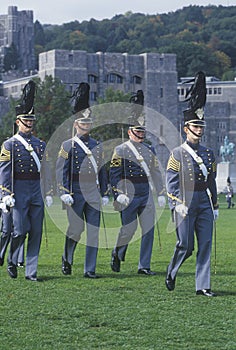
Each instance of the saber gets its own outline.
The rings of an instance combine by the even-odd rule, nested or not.
[[[158,240],[161,253],[162,252],[161,237],[160,229],[159,226],[158,219],[156,216],[156,225],[158,236]]]
[[[106,250],[108,250],[108,244],[107,235],[105,222],[104,213],[101,205],[101,213],[103,225],[105,240],[106,246]]]
[[[46,249],[48,249],[48,238],[47,229],[46,218],[46,214],[45,212],[43,221],[44,225],[44,231],[45,235]]]
[[[216,274],[216,251],[217,253],[216,246],[217,248],[216,241],[216,235],[217,237],[216,232],[216,222],[214,219],[214,274]]]
[[[214,224],[214,272],[216,275],[216,253],[217,249],[216,244],[216,221],[214,217],[214,208],[211,196],[211,193],[208,187],[206,190],[206,191],[208,195],[212,211],[214,220],[213,226]]]

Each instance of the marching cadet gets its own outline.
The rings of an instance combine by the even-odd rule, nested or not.
[[[121,211],[121,218],[122,226],[118,235],[117,242],[112,252],[111,264],[111,268],[115,273],[120,271],[121,261],[124,261],[129,242],[135,233],[138,224],[137,220],[139,219],[142,231],[140,255],[138,266],[138,274],[153,275],[157,274],[150,269],[154,236],[155,214],[155,208],[153,194],[158,196],[158,202],[160,206],[165,206],[165,201],[163,183],[161,174],[156,156],[152,146],[144,142],[145,134],[144,117],[140,114],[142,113],[140,105],[143,105],[144,98],[142,90],[138,90],[131,98],[132,108],[128,132],[129,140],[117,146],[114,151],[111,162],[110,169],[110,181],[114,198],[114,208]]]
[[[173,256],[168,266],[166,279],[165,283],[168,290],[173,292],[175,285],[177,272],[184,261],[191,256],[194,249],[194,232],[195,230],[198,247],[196,259],[196,275],[195,280],[196,294],[211,297],[217,296],[211,291],[210,274],[210,267],[212,240],[213,222],[217,219],[218,215],[217,193],[216,186],[216,164],[214,155],[212,150],[200,144],[200,140],[203,134],[205,125],[204,114],[204,107],[206,100],[206,89],[205,74],[202,72],[198,72],[195,78],[195,82],[190,89],[188,94],[190,94],[188,109],[184,111],[184,131],[186,135],[186,140],[183,144],[172,151],[169,158],[166,175],[167,188],[167,192],[169,203],[176,225],[177,242],[175,248]]]
[[[35,93],[35,83],[31,80],[24,86],[21,104],[16,107],[16,125],[19,131],[13,136],[4,142],[1,149],[0,162],[0,184],[2,200],[3,204],[11,211],[12,215],[13,230],[10,243],[8,259],[8,273],[11,278],[17,278],[17,265],[20,248],[28,232],[26,258],[25,279],[32,281],[38,281],[37,275],[38,259],[42,235],[42,229],[44,213],[44,202],[42,196],[40,182],[40,175],[44,173],[45,202],[49,207],[52,203],[52,197],[51,184],[48,171],[49,169],[43,160],[46,146],[44,142],[33,136],[32,132],[35,119],[34,110],[33,106]]]
[[[76,135],[62,144],[59,153],[56,166],[56,173],[58,188],[61,200],[66,207],[69,224],[66,235],[65,241],[64,252],[62,258],[62,273],[65,275],[71,275],[72,271],[73,258],[75,249],[86,226],[87,234],[86,250],[84,266],[84,277],[94,279],[100,277],[95,273],[99,240],[99,231],[100,223],[101,205],[105,205],[109,203],[107,173],[104,166],[103,152],[101,144],[89,135],[92,125],[91,111],[89,107],[89,93],[90,87],[88,83],[81,82],[77,88],[73,96],[74,107],[73,112],[76,116],[74,127],[76,131]]]

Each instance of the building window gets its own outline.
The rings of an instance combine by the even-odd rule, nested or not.
[[[163,88],[161,86],[160,91],[160,98],[163,98]]]
[[[73,54],[69,54],[68,57],[69,64],[70,62],[72,65],[73,61]]]
[[[88,83],[97,83],[97,76],[93,75],[94,74],[89,74],[88,77]]]
[[[131,77],[131,83],[133,84],[137,84],[141,85],[142,81],[142,78],[139,76],[135,75]]]
[[[90,94],[90,100],[93,101],[97,101],[97,92],[93,91],[91,91]]]
[[[163,125],[161,123],[160,128],[160,137],[163,137]]]
[[[209,95],[212,95],[212,88],[209,88],[209,92],[208,90]]]
[[[107,77],[107,82],[110,83],[115,83],[122,84],[123,82],[123,77],[119,75],[114,73],[110,73]]]

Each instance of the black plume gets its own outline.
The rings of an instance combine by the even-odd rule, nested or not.
[[[188,102],[188,108],[195,112],[197,110],[204,107],[206,102],[206,81],[205,74],[201,71],[199,71],[196,75],[194,79],[184,82],[187,83],[194,82],[190,89],[187,92],[185,96],[186,100],[184,101]]]
[[[72,100],[73,112],[74,114],[80,111],[82,111],[88,108],[89,108],[89,96],[90,86],[89,84],[85,82],[81,82],[77,88],[75,90],[72,96],[71,95]]]
[[[143,109],[142,107],[144,103],[144,95],[142,90],[137,90],[137,92],[132,94],[129,101],[131,104],[131,116],[129,117],[129,121],[130,125],[138,125],[139,123],[138,119],[142,113]]]
[[[21,103],[15,107],[16,115],[17,116],[21,115],[25,115],[29,114],[30,115],[34,114],[34,101],[36,90],[36,85],[34,81],[31,80],[24,86],[21,99]]]
[[[23,113],[27,114],[32,110],[34,105],[34,101],[36,90],[36,85],[34,81],[32,80],[31,80],[24,86],[23,91],[23,93],[21,105],[23,110]]]

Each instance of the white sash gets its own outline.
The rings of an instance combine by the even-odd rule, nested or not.
[[[149,168],[148,167],[142,156],[139,153],[133,144],[132,144],[129,139],[128,141],[124,143],[129,147],[134,154],[136,158],[141,165],[145,172],[149,182],[149,185],[152,191],[154,190],[154,187],[152,179]]]
[[[203,172],[205,182],[207,181],[208,173],[207,169],[201,157],[197,155],[195,151],[194,151],[186,142],[181,145],[182,149],[183,148],[190,154],[197,163],[202,171],[202,174]]]
[[[31,156],[32,156],[36,164],[38,171],[39,172],[40,172],[41,166],[41,164],[37,154],[36,153],[33,149],[33,148],[21,135],[17,134],[14,135],[14,136],[17,140],[21,142],[27,151],[29,151]]]
[[[91,151],[78,136],[74,136],[74,141],[82,148],[89,158],[93,166],[95,172],[96,178],[96,182],[99,187],[98,171],[98,167],[94,157]]]

